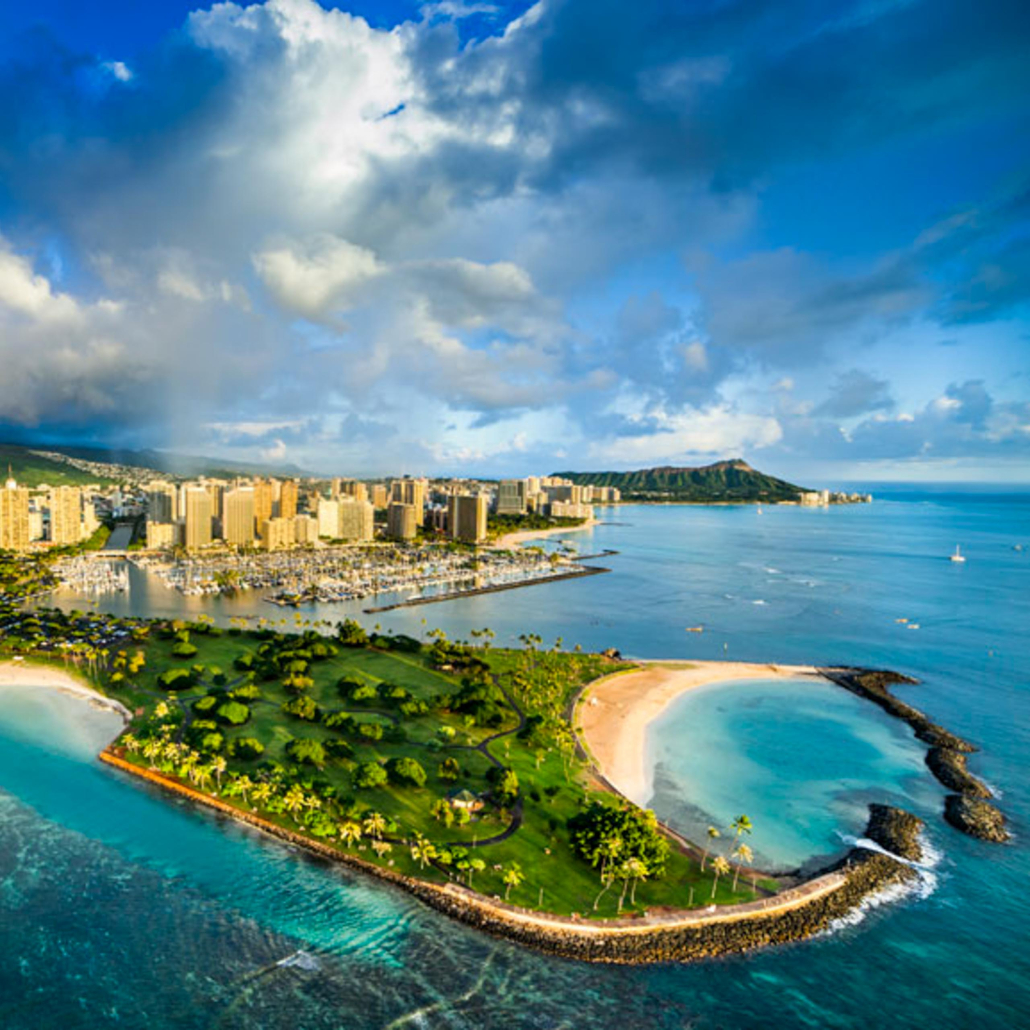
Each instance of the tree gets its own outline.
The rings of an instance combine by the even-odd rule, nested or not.
[[[295,823],[299,825],[298,814],[305,806],[306,802],[305,794],[299,784],[293,784],[282,797],[284,809],[293,817]]]
[[[373,850],[380,859],[390,852],[392,851],[392,844],[386,841],[378,839],[373,839],[371,846]]]
[[[473,874],[478,873],[485,871],[486,864],[483,859],[476,857],[469,858],[468,884],[471,889]]]
[[[419,863],[420,868],[424,870],[426,866],[435,858],[437,853],[434,845],[426,839],[423,835],[416,833],[415,839],[410,848],[412,859]]]
[[[338,831],[341,840],[348,846],[352,846],[359,841],[362,835],[361,825],[352,819],[339,824]]]
[[[568,821],[573,852],[596,868],[606,868],[611,859],[610,842],[616,839],[622,843],[618,856],[621,861],[637,857],[646,865],[649,876],[653,878],[664,874],[669,846],[659,829],[654,813],[625,802],[619,803],[606,800],[593,800],[588,807]]]
[[[386,818],[377,811],[371,811],[365,817],[362,824],[363,831],[374,839],[379,841],[386,829]]]
[[[742,834],[751,834],[753,829],[752,824],[747,815],[741,814],[732,822],[731,827],[735,832],[735,842],[739,841]]]
[[[707,829],[707,833],[708,841],[702,853],[702,860],[700,866],[702,873],[705,868],[705,863],[713,842],[721,836],[720,831],[714,826],[709,825]]]
[[[320,769],[326,764],[327,758],[326,751],[321,741],[309,738],[295,738],[287,744],[286,751],[290,758],[299,763],[304,763],[313,765]]]
[[[355,787],[365,789],[380,787],[387,783],[388,777],[386,769],[377,762],[367,762],[361,764],[355,772],[353,780]]]
[[[368,638],[366,633],[359,623],[351,619],[346,619],[337,624],[337,637],[341,644],[350,647],[365,647],[368,643]]]
[[[623,880],[623,889],[619,901],[618,909],[621,913],[625,897],[627,885],[632,881],[631,904],[635,904],[635,890],[638,882],[647,879],[648,871],[646,866],[640,859],[632,858],[621,864],[619,874]]]
[[[454,820],[454,809],[446,799],[438,799],[430,808],[430,814],[439,821],[443,822],[446,827],[452,827]]]
[[[504,771],[497,789],[501,803],[507,807],[514,803],[518,796],[519,790],[519,782],[518,777],[514,770],[508,769]]]
[[[236,777],[234,781],[236,787],[245,804],[249,804],[248,799],[248,793],[256,787],[253,781],[247,774],[243,774]]]
[[[395,783],[409,783],[420,788],[424,786],[426,781],[426,774],[424,769],[416,759],[406,756],[392,759],[387,764],[389,776]]]
[[[222,781],[222,777],[226,770],[227,766],[227,762],[224,756],[218,755],[211,760],[210,765],[211,769],[215,775],[219,791],[221,791]]]
[[[239,726],[245,723],[250,719],[250,710],[248,706],[236,701],[228,701],[217,708],[215,712],[216,717],[227,724]]]
[[[448,756],[439,764],[438,773],[440,779],[451,781],[457,780],[461,771],[460,766],[456,758]]]
[[[254,786],[252,796],[253,802],[255,807],[261,807],[267,804],[274,795],[275,791],[271,784],[267,782],[259,782]]]
[[[511,866],[502,874],[502,881],[505,885],[505,899],[508,899],[512,889],[520,886],[524,880],[524,875],[521,868],[517,862],[512,862]]]
[[[739,843],[733,853],[737,860],[733,884],[733,891],[736,892],[737,886],[742,864],[751,864],[753,860],[753,852],[747,844]]]
[[[292,698],[281,705],[281,710],[286,714],[307,721],[317,721],[320,713],[317,705],[311,697],[301,695]]]
[[[726,875],[730,872],[730,866],[726,859],[722,856],[717,856],[713,859],[712,866],[712,870],[714,874],[711,896],[714,899],[716,893],[718,881],[721,876]]]

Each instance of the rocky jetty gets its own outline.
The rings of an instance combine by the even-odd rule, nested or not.
[[[919,839],[919,832],[924,824],[919,818],[901,809],[881,804],[871,804],[869,821],[866,830],[866,836],[893,854],[910,861],[919,862],[922,857],[922,849]]]
[[[990,842],[1003,843],[1009,840],[1010,836],[1005,825],[1005,818],[999,810],[985,800],[953,793],[946,798],[945,807],[945,817],[950,824],[968,835]]]
[[[945,819],[954,827],[981,840],[1000,842],[1008,839],[1002,814],[985,800],[994,797],[990,789],[967,769],[966,755],[978,749],[972,744],[935,723],[922,712],[895,697],[888,688],[899,683],[914,684],[916,680],[888,670],[874,670],[851,668],[830,668],[819,670],[825,677],[857,695],[873,702],[893,716],[901,719],[911,726],[917,738],[930,746],[924,762],[942,785],[957,793],[948,797],[945,809]]]
[[[991,791],[976,777],[969,772],[966,766],[966,755],[951,748],[936,747],[929,750],[924,761],[942,785],[951,790],[970,798],[986,799],[992,797]]]

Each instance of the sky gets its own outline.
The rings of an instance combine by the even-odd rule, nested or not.
[[[334,6],[303,0],[199,6],[176,0],[41,0],[0,8],[0,441],[163,448],[338,474],[504,475],[698,464],[734,456],[795,482],[910,481],[1030,482],[1030,5],[1020,0],[509,0],[355,0]]]

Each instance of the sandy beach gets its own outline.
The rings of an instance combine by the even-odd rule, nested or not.
[[[38,687],[55,690],[86,699],[93,705],[117,712],[128,723],[132,714],[119,702],[101,694],[78,679],[72,674],[54,666],[28,662],[8,661],[0,664],[0,689],[11,686],[20,687]]]
[[[572,526],[557,526],[552,528],[512,532],[499,537],[491,546],[500,549],[508,550],[529,541],[547,536],[575,533],[591,528],[600,522],[596,519],[591,519],[580,525]]]
[[[617,790],[641,806],[646,805],[652,793],[651,773],[648,768],[646,749],[647,726],[674,700],[685,692],[711,683],[734,680],[823,678],[815,667],[715,661],[692,662],[650,662],[637,671],[612,675],[591,685],[582,697],[577,710],[577,722],[583,742],[592,755],[600,772]]]

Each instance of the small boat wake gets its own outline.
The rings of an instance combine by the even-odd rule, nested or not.
[[[920,834],[919,840],[923,858],[919,863],[897,855],[868,838],[861,838],[839,833],[840,840],[851,847],[882,854],[914,870],[917,874],[916,879],[904,883],[892,884],[868,896],[852,911],[832,921],[824,933],[829,934],[860,924],[870,911],[909,897],[921,900],[929,898],[937,889],[939,878],[935,870],[942,860],[942,853],[936,849],[924,834]]]
[[[321,964],[315,956],[303,950],[298,950],[287,956],[275,963],[275,967],[284,968],[293,967],[308,971],[314,971],[321,968]]]

